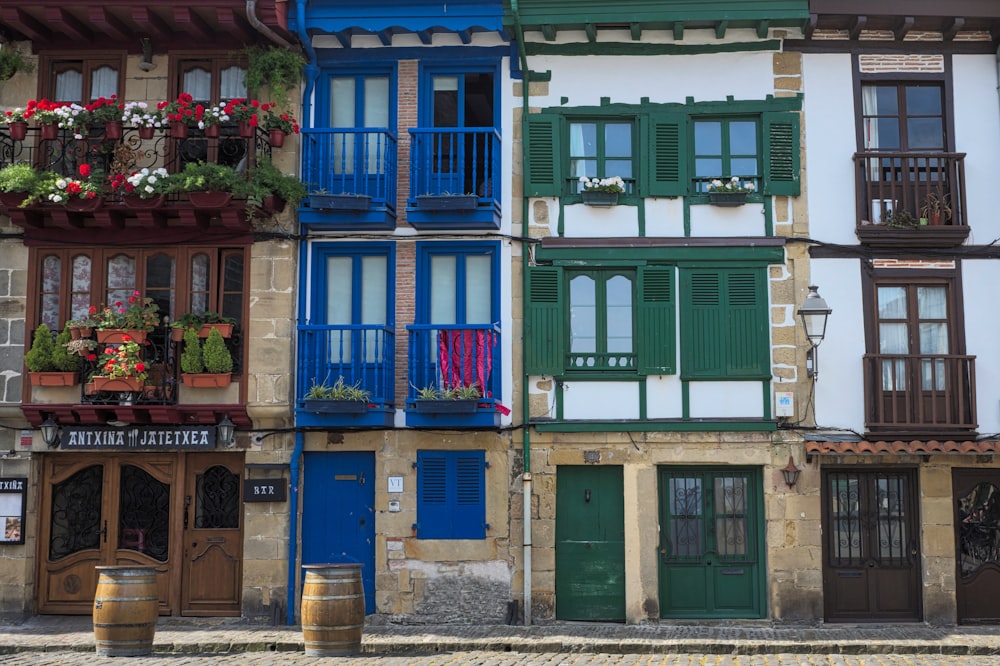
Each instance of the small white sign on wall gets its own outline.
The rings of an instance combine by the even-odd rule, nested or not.
[[[391,476],[387,478],[388,483],[387,486],[387,491],[390,493],[403,493],[403,476]]]
[[[775,392],[775,417],[794,417],[794,393],[790,392]]]

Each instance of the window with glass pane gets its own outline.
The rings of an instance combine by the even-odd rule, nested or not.
[[[876,291],[878,314],[877,322],[879,353],[899,357],[882,359],[882,389],[893,391],[905,391],[910,382],[918,382],[922,390],[944,391],[947,385],[946,356],[952,353],[949,319],[949,287],[945,285],[896,284],[878,286]],[[907,376],[907,358],[915,348],[918,355],[919,377]]]
[[[101,97],[109,97],[120,94],[122,87],[119,74],[123,69],[122,59],[118,57],[103,57],[91,59],[65,59],[56,57],[47,60],[43,59],[42,71],[47,72],[49,77],[45,89],[50,90],[46,96],[55,101],[76,103],[81,105],[89,103]]]
[[[945,151],[945,135],[943,91],[939,84],[903,84],[882,83],[862,86],[862,127],[865,150],[894,152],[901,151]]]
[[[753,181],[759,190],[760,163],[760,137],[758,121],[750,119],[719,119],[715,120],[699,120],[694,123],[694,162],[697,192],[707,192],[708,184],[714,179],[726,180],[732,177],[737,177],[742,181]]]
[[[736,477],[723,477],[714,478],[714,506],[716,551],[720,556],[733,558],[747,553],[748,548],[747,537],[747,490],[748,479],[742,476]]]
[[[698,477],[675,477],[669,479],[669,497],[670,527],[669,531],[670,547],[669,557],[673,559],[682,558],[699,558],[703,551],[703,514],[702,479]]]
[[[330,78],[330,127],[341,130],[354,129],[387,129],[389,125],[389,76],[380,74],[376,75],[339,76]],[[332,134],[333,172],[338,175],[359,173],[372,174],[384,173],[386,162],[382,157],[381,142],[385,140],[381,134],[373,132],[351,132],[341,131]]]
[[[634,171],[634,131],[632,122],[614,121],[595,121],[571,122],[569,128],[570,150],[570,172],[574,180],[573,191],[578,193],[581,189],[579,178],[585,176],[589,178],[607,178],[618,176],[626,181],[626,192],[632,192],[636,175]]]
[[[328,256],[326,275],[327,285],[326,324],[335,325],[327,342],[331,363],[350,363],[355,358],[362,359],[367,363],[375,362],[380,356],[378,345],[380,329],[387,324],[387,301],[388,257],[384,255],[366,256]]]
[[[635,275],[631,272],[626,273],[607,271],[590,271],[571,274],[569,278],[570,325],[569,330],[570,370],[634,370],[636,366],[633,342],[633,288]]]

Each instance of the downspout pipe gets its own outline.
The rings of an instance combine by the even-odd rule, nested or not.
[[[299,491],[301,460],[305,435],[301,432],[296,432],[296,439],[290,462],[290,479],[288,571],[286,624],[295,625],[295,605],[298,576],[298,542]],[[303,100],[303,122],[312,125],[311,104],[316,79],[318,75],[317,57],[305,27],[305,13],[307,0],[296,0],[297,19],[296,24],[297,34],[306,54],[307,62],[305,69],[306,83]],[[308,273],[307,261],[303,260],[308,250],[307,241],[303,240],[299,248],[300,264],[299,285],[306,285],[305,278]],[[301,324],[306,314],[304,289],[299,289],[297,322]]]
[[[257,0],[247,0],[246,5],[246,13],[247,19],[253,28],[275,43],[286,48],[297,50],[295,46],[277,34],[267,26],[260,21],[256,13],[256,8]]]
[[[522,431],[523,435],[523,473],[522,477],[523,531],[523,614],[525,627],[532,625],[532,528],[531,515],[532,475],[530,463],[530,429],[527,425],[530,420],[530,406],[528,386],[529,377],[526,371],[522,373],[522,422],[525,426]],[[529,110],[529,73],[524,41],[524,34],[519,13],[519,0],[511,0],[511,12],[513,17],[522,77],[522,112],[521,116],[522,156],[522,236],[527,235],[529,209],[527,193],[523,187],[525,170],[523,162],[527,153],[525,146],[527,139],[527,125]],[[528,303],[527,276],[529,265],[529,253],[522,247],[522,303]],[[526,349],[526,337],[523,324],[521,348]]]

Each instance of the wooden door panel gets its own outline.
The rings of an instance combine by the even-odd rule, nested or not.
[[[563,620],[624,621],[625,617],[625,569],[623,471],[620,466],[560,466],[557,471],[556,526],[556,616]]]
[[[239,616],[241,612],[242,546],[242,511],[241,482],[243,474],[243,454],[227,453],[188,454],[185,489],[183,572],[181,614],[192,616]]]
[[[963,624],[1000,624],[1000,557],[1000,469],[954,469],[953,474],[953,497],[955,526],[958,623]]]

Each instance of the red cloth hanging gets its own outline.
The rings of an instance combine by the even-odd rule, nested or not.
[[[480,329],[451,329],[439,331],[438,339],[439,349],[439,364],[441,369],[443,389],[477,385],[485,397],[491,397],[487,383],[491,374],[493,350],[497,337],[494,332]]]

